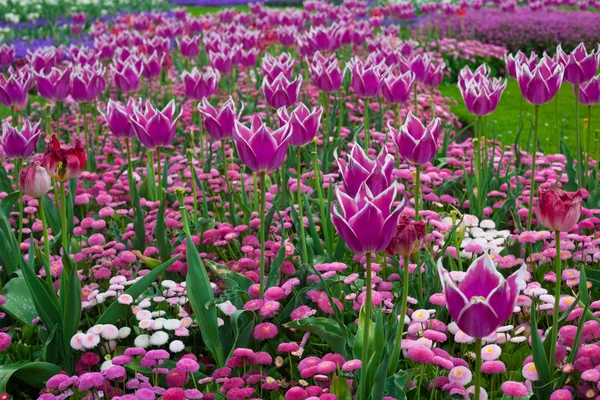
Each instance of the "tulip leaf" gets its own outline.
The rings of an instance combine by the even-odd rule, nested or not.
[[[2,199],[1,203],[2,210],[6,215],[10,215],[15,205],[15,203],[18,203],[20,196],[20,190],[17,190],[12,192]]]
[[[246,348],[249,346],[256,321],[255,314],[249,310],[236,310],[231,316],[231,325],[233,333],[233,339],[230,345],[230,349],[228,357],[230,359],[233,355],[233,351],[237,348]]]
[[[11,192],[13,189],[13,183],[10,178],[9,180],[8,174],[6,170],[3,165],[0,165],[0,191],[3,192]]]
[[[62,329],[63,349],[65,349],[63,356],[63,361],[68,372],[72,370],[73,352],[66,349],[70,349],[70,339],[77,333],[81,319],[82,308],[81,283],[75,263],[69,255],[65,254],[62,259],[64,267],[60,282],[60,303],[62,311]]]
[[[368,345],[369,349],[367,354],[373,354],[372,350],[374,345],[375,339],[375,325],[372,320],[366,320],[364,313],[364,307],[361,307],[359,314],[358,327],[353,346],[352,350],[354,359],[361,359],[363,347],[363,343],[364,329],[366,323],[369,323],[369,330]]]
[[[142,277],[135,283],[128,288],[124,293],[130,295],[135,299],[144,293],[144,291],[179,258],[179,254],[154,269]],[[119,318],[123,317],[129,306],[122,304],[117,301],[113,301],[100,317],[96,323],[99,324],[113,324],[117,322]]]
[[[53,376],[59,374],[61,370],[60,366],[45,362],[36,362],[24,361],[17,363],[4,365],[0,365],[0,392],[2,393],[6,392],[7,386],[12,377],[16,378],[35,388],[40,389],[44,387],[45,382]]]
[[[143,252],[145,248],[145,244],[146,240],[145,235],[145,224],[144,222],[145,216],[144,212],[141,207],[140,202],[140,197],[137,185],[134,184],[130,186],[132,186],[132,198],[134,213],[133,219],[133,223],[135,235],[133,241],[133,245],[135,249]]]
[[[32,322],[38,315],[38,314],[25,278],[21,277],[16,277],[7,282],[3,289],[2,294],[6,298],[6,303],[2,306],[0,308],[15,319],[26,325],[33,326]]]
[[[344,378],[340,378],[340,377],[336,375],[332,379],[329,391],[329,393],[336,395],[338,400],[352,400],[352,396],[351,389],[348,383],[348,380]]]
[[[161,188],[163,194],[158,211],[156,219],[155,232],[155,236],[160,256],[163,261],[167,260],[171,257],[172,251],[171,244],[168,238],[166,226],[165,221],[165,214],[167,198],[167,195],[165,190]]]
[[[566,160],[565,167],[565,171],[568,177],[568,182],[566,186],[566,191],[574,191],[578,190],[579,186],[577,182],[577,174],[576,170],[574,166],[574,160],[569,150],[569,149],[564,140],[561,140],[560,147],[561,153],[565,155]]]
[[[297,329],[305,332],[309,332],[317,336],[330,346],[331,350],[347,358],[348,354],[346,346],[347,340],[346,333],[340,329],[336,322],[329,318],[321,317],[310,317],[289,322],[283,325],[287,328]]]
[[[533,383],[538,388],[540,395],[545,394],[540,398],[549,398],[552,389],[550,367],[548,364],[548,358],[538,331],[537,320],[537,313],[535,304],[532,304],[530,317],[532,354],[534,363],[539,375],[539,381]]]
[[[312,245],[313,251],[316,256],[323,254],[324,252],[321,242],[320,237],[316,229],[311,210],[310,205],[307,199],[306,195],[303,196],[304,202],[304,207],[306,211],[308,222],[308,227],[310,235],[312,239]],[[326,224],[323,224],[324,229],[328,229],[327,228]],[[321,216],[321,218],[326,218],[325,216]]]
[[[280,270],[286,256],[285,230],[282,230],[281,244],[276,257],[271,264],[269,273],[267,278],[266,285],[265,289],[279,285],[281,278]]]
[[[60,232],[60,218],[57,210],[55,206],[55,202],[48,196],[44,196],[42,199],[48,227],[52,229],[52,231],[56,233]]]
[[[410,378],[409,372],[405,371],[400,371],[391,376],[386,379],[386,394],[398,400],[402,400],[406,399],[406,395],[404,389],[406,385]]]

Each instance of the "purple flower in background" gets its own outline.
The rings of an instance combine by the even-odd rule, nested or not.
[[[155,109],[148,100],[145,104],[145,108],[144,112],[134,105],[133,114],[130,119],[139,139],[146,148],[154,148],[164,146],[171,144],[175,136],[177,122],[183,113],[182,109],[178,115],[175,115],[176,112],[174,100],[171,100],[162,111]]]
[[[410,162],[415,164],[422,165],[432,160],[436,154],[438,141],[441,127],[441,122],[439,118],[435,118],[426,126],[410,112],[409,113],[404,124],[397,130],[388,122],[388,128],[392,135],[401,156]]]
[[[296,103],[298,99],[298,95],[300,90],[300,86],[302,82],[302,77],[298,76],[295,80],[291,81],[287,79],[283,73],[278,75],[275,79],[271,81],[265,76],[262,87],[267,103],[272,107],[277,109],[290,106]]]
[[[326,58],[322,56],[320,52],[316,52],[311,63],[307,63],[312,76],[313,84],[322,91],[329,93],[337,92],[341,86],[343,79],[343,74],[339,66],[339,63],[334,54]]]
[[[220,140],[232,136],[235,124],[243,110],[243,103],[238,116],[233,98],[230,96],[226,102],[217,110],[207,101],[206,97],[203,98],[202,103],[198,105],[198,109],[201,113],[206,131],[216,140]]]
[[[70,93],[73,99],[78,102],[90,102],[94,100],[104,91],[106,84],[104,76],[106,69],[100,64],[93,67],[86,65],[82,67],[80,66],[75,67],[71,74],[70,81]]]
[[[355,197],[364,182],[375,197],[388,188],[393,181],[392,176],[394,165],[394,158],[390,155],[384,146],[375,160],[369,158],[362,147],[355,142],[351,151],[347,156],[347,160],[340,158],[335,153],[335,160],[339,167],[340,173],[343,183],[343,191],[351,197]]]
[[[320,126],[323,109],[322,107],[314,108],[311,110],[306,107],[302,102],[292,112],[288,112],[287,108],[283,107],[278,110],[277,113],[281,126],[288,125],[291,132],[290,145],[295,146],[303,146],[311,142],[316,136]]]
[[[541,105],[550,102],[556,94],[562,83],[564,70],[562,65],[555,65],[552,69],[549,65],[549,59],[544,58],[532,71],[527,64],[523,64],[517,67],[517,80],[521,91],[526,101],[535,105]]]
[[[298,29],[294,26],[278,26],[275,30],[278,39],[280,43],[284,46],[290,47],[295,45],[298,34]]]
[[[475,260],[468,269],[465,276],[458,286],[451,277],[450,273],[443,268],[441,257],[438,262],[438,270],[443,287],[449,313],[460,329],[468,335],[475,338],[483,338],[493,333],[496,329],[509,320],[514,310],[520,291],[525,288],[524,276],[527,270],[525,263],[521,268],[506,279],[497,270],[493,260],[485,254]]]
[[[352,81],[351,79],[352,86],[357,96],[364,98],[374,97],[378,94],[381,87],[382,81],[387,72],[387,67],[382,63],[378,64],[366,63],[356,57],[352,62],[350,69],[352,73]]]
[[[200,36],[183,36],[181,39],[177,38],[176,41],[183,57],[189,58],[193,58],[199,55],[200,47]]]
[[[395,104],[401,104],[407,102],[410,96],[414,81],[414,74],[410,71],[396,75],[391,70],[383,80],[381,90],[383,96],[387,102]]]
[[[208,67],[204,72],[200,72],[197,68],[193,68],[191,72],[184,71],[181,76],[184,85],[186,96],[191,99],[196,100],[201,100],[211,96],[216,91],[220,79],[220,75],[218,71]]]
[[[104,60],[108,60],[112,59],[115,53],[117,45],[115,36],[101,36],[96,38],[94,42],[94,46],[97,55],[99,59]]]
[[[49,73],[52,68],[57,64],[58,50],[53,47],[47,47],[45,48],[39,48],[32,52],[28,49],[26,57],[29,64],[35,72],[42,73]]]
[[[13,45],[9,46],[3,43],[1,47],[0,45],[0,68],[5,68],[11,66],[15,59],[15,49]]]
[[[2,138],[2,145],[6,155],[11,158],[25,158],[29,157],[35,153],[36,146],[42,132],[40,128],[40,122],[34,125],[33,126],[29,120],[26,119],[20,131],[7,122],[4,122]]]
[[[479,116],[483,116],[491,114],[496,108],[503,92],[506,87],[507,82],[496,78],[491,79],[484,75],[473,76],[470,78],[463,78],[466,74],[462,74],[458,76],[460,81],[458,85],[467,109],[473,114]]]
[[[116,87],[124,93],[128,93],[138,89],[141,74],[140,69],[130,57],[126,62],[115,62],[110,67],[113,72],[113,80]]]
[[[289,53],[284,52],[275,57],[268,53],[264,55],[261,65],[261,69],[266,78],[272,81],[282,74],[289,80],[292,74],[295,62],[293,58]]]
[[[407,60],[409,66],[414,75],[417,82],[426,82],[430,66],[432,60],[429,55],[419,54],[415,54]]]
[[[86,16],[85,13],[81,12],[79,13],[73,13],[72,15],[72,19],[73,23],[78,24],[85,24],[86,20]]]
[[[240,158],[249,169],[255,172],[268,172],[280,168],[286,155],[291,134],[289,126],[285,125],[274,131],[268,128],[262,121],[258,115],[254,115],[251,127],[249,128],[236,120],[234,128],[233,135],[238,153]]]
[[[10,108],[15,107],[21,107],[26,104],[28,97],[28,92],[31,82],[32,77],[27,68],[23,68],[17,71],[13,70],[10,66],[7,76],[0,74],[0,103]]]
[[[405,202],[393,207],[397,192],[397,186],[395,182],[375,197],[364,181],[354,198],[337,187],[335,191],[336,201],[331,206],[331,220],[339,235],[344,239],[350,250],[358,254],[380,252],[386,249],[391,240]]]
[[[256,48],[252,48],[248,50],[242,50],[240,56],[239,62],[240,66],[247,68],[251,68],[255,66],[257,62],[259,54],[259,52]]]
[[[513,79],[517,79],[517,67],[523,64],[527,64],[531,70],[537,65],[538,59],[537,55],[532,51],[529,58],[522,52],[520,50],[515,54],[508,54],[504,56],[505,63],[508,70],[509,74]]]
[[[433,62],[428,65],[426,74],[426,78],[424,84],[433,88],[438,87],[441,83],[444,77],[444,73],[446,68],[446,65],[443,61],[438,64],[434,64]]]
[[[560,44],[557,49],[557,52],[564,66],[564,80],[574,85],[580,85],[590,80],[596,73],[598,69],[598,60],[599,54],[593,51],[588,54],[584,44],[580,43],[568,56],[562,49]]]
[[[157,78],[160,75],[164,58],[164,55],[159,55],[155,52],[150,56],[141,56],[142,66],[141,73],[144,78],[149,80]]]
[[[219,71],[220,73],[225,75],[229,74],[233,65],[233,57],[235,53],[233,48],[229,50],[216,52],[208,51],[209,59],[212,67]]]
[[[106,114],[99,110],[99,111],[108,124],[110,130],[113,136],[130,138],[135,136],[136,132],[132,124],[131,119],[134,112],[134,107],[137,105],[133,98],[129,98],[126,107],[110,99],[107,104]]]
[[[61,71],[60,69],[53,67],[47,75],[43,72],[39,73],[34,73],[36,83],[39,94],[45,99],[57,102],[65,100],[70,91],[70,78],[72,70],[70,66]]]
[[[600,103],[600,76],[595,76],[590,80],[580,86],[579,95],[579,101],[584,105],[588,105],[588,106]]]

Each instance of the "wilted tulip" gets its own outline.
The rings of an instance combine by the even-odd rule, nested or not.
[[[388,128],[392,135],[400,154],[408,161],[418,165],[422,165],[432,160],[436,154],[438,139],[440,134],[441,122],[439,118],[435,118],[426,126],[417,118],[413,116],[412,112],[409,113],[404,124],[397,130],[388,122]]]
[[[19,187],[25,195],[39,199],[45,196],[52,186],[51,182],[51,178],[46,169],[41,166],[40,162],[35,162],[35,164],[30,166],[24,167],[19,173]]]
[[[534,203],[534,210],[539,224],[552,231],[567,232],[571,230],[580,219],[582,207],[582,194],[580,190],[576,192],[567,192],[557,189],[540,189],[538,197]]]
[[[29,157],[35,153],[37,143],[42,132],[40,129],[40,122],[34,125],[31,124],[27,119],[20,131],[7,122],[5,122],[3,127],[2,144],[4,151],[9,158],[25,158]]]
[[[301,102],[292,112],[288,112],[284,106],[277,111],[281,126],[288,124],[291,132],[290,145],[295,146],[303,146],[311,142],[316,136],[320,126],[321,117],[323,112],[323,107],[314,108],[310,110]]]
[[[425,222],[421,220],[419,221],[413,221],[408,215],[402,215],[399,220],[398,224],[390,242],[385,252],[391,255],[399,255],[403,257],[407,257],[419,251],[425,237]]]
[[[238,153],[240,158],[249,169],[253,171],[262,173],[271,171],[280,168],[286,155],[291,134],[289,126],[285,125],[274,131],[268,128],[262,121],[259,116],[255,114],[250,129],[236,120],[234,128],[233,135]]]
[[[71,147],[61,147],[56,135],[53,134],[51,140],[45,149],[41,164],[48,172],[53,179],[60,181],[67,181],[79,175],[83,170],[85,166],[87,158],[86,153],[79,139],[75,139],[75,146]]]
[[[438,262],[438,270],[449,313],[460,329],[468,335],[475,338],[483,338],[491,334],[512,316],[520,291],[525,288],[524,276],[527,270],[525,263],[521,268],[506,279],[497,270],[494,262],[487,253],[475,260],[468,269],[458,287],[448,271],[443,268],[441,257]]]

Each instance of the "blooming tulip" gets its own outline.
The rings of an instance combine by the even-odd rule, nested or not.
[[[386,68],[385,64],[372,64],[366,63],[356,58],[352,63],[351,67],[352,77],[351,84],[357,96],[365,98],[376,96],[381,88],[382,80],[386,72]]]
[[[600,103],[600,76],[595,76],[587,82],[581,85],[579,91],[579,101],[581,104],[589,106]]]
[[[163,61],[165,56],[163,55],[159,55],[156,51],[149,56],[150,57],[144,56],[141,58],[142,62],[141,74],[144,78],[149,80],[157,78],[161,73]]]
[[[10,66],[14,62],[15,56],[15,50],[13,45],[7,46],[9,45],[3,44],[0,47],[0,68],[5,68]]]
[[[282,72],[274,80],[269,81],[267,77],[264,78],[262,87],[267,103],[272,107],[277,109],[290,106],[297,102],[299,92],[302,81],[302,77],[298,76],[295,80],[290,82]]]
[[[538,59],[537,55],[532,51],[529,58],[522,52],[520,50],[515,54],[508,54],[504,56],[505,63],[510,76],[514,79],[518,78],[517,77],[517,69],[523,64],[527,64],[530,70],[534,69],[538,63]]]
[[[79,175],[85,166],[87,158],[85,151],[80,140],[76,138],[74,147],[61,147],[56,135],[53,134],[51,140],[48,144],[44,152],[41,164],[48,172],[53,179],[60,181],[67,181]]]
[[[125,107],[109,98],[105,115],[100,109],[99,111],[108,124],[111,132],[114,136],[130,138],[135,136],[135,130],[130,120],[133,113],[136,103],[131,97]]]
[[[281,126],[288,124],[291,132],[290,145],[295,146],[303,146],[309,143],[315,138],[320,126],[321,118],[323,111],[323,107],[314,108],[310,110],[301,102],[292,112],[288,112],[284,106],[277,111]]]
[[[336,157],[335,160],[339,167],[343,183],[343,191],[351,197],[356,196],[362,184],[365,183],[374,196],[378,195],[389,187],[392,181],[392,173],[394,165],[394,160],[392,156],[388,154],[387,148],[383,147],[379,155],[375,160],[371,160],[367,155],[362,147],[355,143],[346,160]]]
[[[20,131],[7,122],[3,125],[2,145],[7,156],[13,158],[27,158],[35,153],[36,146],[42,132],[40,128],[40,122],[34,125],[31,124],[27,119]]]
[[[199,54],[200,46],[200,36],[185,36],[180,39],[177,37],[176,41],[179,47],[181,53],[183,57],[190,58],[194,58]]]
[[[308,64],[314,85],[326,93],[330,93],[338,91],[343,81],[343,74],[339,66],[338,61],[333,54],[330,57],[326,58],[322,56],[318,52],[314,55],[312,63]]]
[[[394,208],[393,205],[397,192],[396,182],[375,197],[364,181],[355,196],[351,197],[338,187],[335,192],[337,201],[331,207],[331,220],[338,233],[344,240],[350,249],[357,254],[380,252],[387,248],[391,240],[401,212],[404,201]]]
[[[8,78],[6,78],[4,74],[0,74],[0,103],[8,107],[18,107],[23,106],[26,104],[28,97],[28,92],[31,82],[31,74],[24,68],[16,72],[11,68],[8,69]]]
[[[574,85],[580,85],[590,80],[596,74],[598,67],[599,54],[594,52],[588,53],[583,43],[580,43],[568,56],[559,45],[557,51],[558,54],[564,66],[564,80]]]
[[[525,265],[506,279],[498,272],[494,263],[487,253],[475,260],[468,269],[458,287],[448,271],[443,268],[441,258],[438,262],[438,270],[449,313],[460,329],[468,335],[475,338],[483,338],[491,334],[509,319],[514,310],[520,291],[525,288],[524,276],[527,270]]]
[[[134,105],[133,115],[131,117],[131,121],[138,137],[144,146],[148,148],[154,148],[171,144],[175,136],[177,122],[183,113],[182,109],[178,115],[176,115],[175,103],[172,99],[162,111],[154,108],[150,102],[146,100],[144,112]]]
[[[41,166],[40,162],[35,162],[35,164],[23,168],[19,173],[19,187],[25,195],[39,199],[45,196],[52,186],[51,182],[51,178],[46,169]]]
[[[266,53],[262,60],[261,67],[264,76],[268,78],[271,82],[276,78],[281,74],[282,74],[289,80],[292,74],[295,61],[293,57],[288,53],[284,52],[275,57],[270,54],[271,53]]]
[[[219,140],[232,136],[235,122],[239,117],[243,110],[243,104],[238,116],[233,98],[230,96],[228,100],[223,104],[219,110],[215,109],[204,97],[203,103],[198,105],[198,109],[202,115],[205,129],[214,139]]]
[[[263,173],[280,168],[282,164],[286,154],[291,134],[289,126],[285,125],[272,132],[262,121],[259,116],[255,115],[250,128],[235,120],[233,135],[238,153],[240,158],[251,171]]]
[[[64,101],[69,94],[70,88],[70,76],[72,71],[70,67],[63,70],[62,71],[53,67],[48,74],[40,73],[35,73],[35,79],[39,94],[45,99],[55,101]]]
[[[78,66],[74,69],[71,75],[70,86],[70,94],[75,101],[82,102],[90,102],[94,100],[104,91],[106,84],[104,76],[106,70],[103,66],[91,67],[87,65],[83,67]]]
[[[491,114],[496,108],[507,83],[506,80],[502,81],[496,78],[490,79],[484,76],[479,76],[464,80],[459,84],[459,88],[467,109],[473,114],[477,116],[485,116]]]
[[[543,59],[533,70],[526,64],[517,67],[517,80],[521,91],[526,101],[534,105],[541,105],[550,102],[556,94],[562,83],[564,70],[561,65],[556,65],[551,69],[548,59]]]
[[[534,204],[534,210],[539,224],[550,230],[562,232],[567,232],[571,230],[579,220],[581,215],[582,203],[582,195],[580,189],[576,192],[567,192],[557,189],[541,189],[539,195]]]
[[[210,68],[201,73],[197,68],[193,68],[191,72],[184,71],[181,76],[184,86],[185,92],[187,97],[194,100],[201,100],[211,96],[217,89],[220,76],[219,72],[217,70]]]
[[[141,68],[137,65],[131,57],[125,62],[116,62],[111,65],[111,69],[113,72],[113,78],[115,86],[121,91],[126,93],[134,91],[138,89],[141,72]]]
[[[414,82],[414,74],[410,71],[397,75],[390,71],[383,80],[382,85],[382,92],[383,96],[387,102],[395,104],[401,104],[405,102],[410,98],[412,86]]]
[[[426,126],[417,118],[413,116],[412,112],[409,113],[404,124],[397,130],[388,122],[388,127],[393,137],[400,154],[407,160],[415,164],[422,165],[432,160],[436,153],[438,139],[440,134],[441,122],[439,118],[435,118]]]

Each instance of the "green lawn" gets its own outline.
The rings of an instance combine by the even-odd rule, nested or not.
[[[230,8],[232,7],[211,6],[213,7],[203,6],[187,6],[189,13],[195,16],[211,13],[215,13],[226,8]],[[246,5],[242,5],[233,7],[238,11],[249,12],[249,7]]]
[[[492,115],[488,116],[488,128],[489,132],[495,131],[497,138],[505,144],[514,144],[519,128],[519,121],[521,93],[516,80],[509,79],[507,87],[504,92],[497,109]],[[575,149],[575,102],[573,90],[571,84],[563,84],[558,94],[559,131],[573,153]],[[555,114],[555,103],[553,99],[551,102],[540,107],[540,123],[539,136],[541,145],[545,153],[555,153],[557,149]],[[467,111],[457,85],[442,85],[440,89],[443,95],[457,101],[458,104],[451,104],[452,110],[464,124],[474,122],[474,117]],[[524,101],[523,110],[524,127],[521,136],[521,144],[525,146],[529,133],[533,126],[534,110],[533,106]],[[592,137],[594,129],[600,129],[600,108],[592,106]],[[580,128],[582,132],[582,147],[587,142],[587,132],[583,132],[583,119],[587,117],[587,107],[580,106]]]

